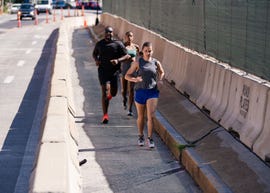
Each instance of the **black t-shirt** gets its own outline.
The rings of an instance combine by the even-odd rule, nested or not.
[[[110,60],[115,59],[117,59],[127,54],[127,51],[124,45],[121,41],[115,40],[107,41],[104,39],[103,39],[98,42],[97,43],[94,49],[93,53],[93,57],[99,60],[101,63],[99,67],[100,68],[103,70],[108,71],[114,72],[120,69],[120,64],[114,65],[110,62]]]

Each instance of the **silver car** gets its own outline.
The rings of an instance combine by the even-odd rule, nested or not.
[[[11,8],[10,9],[10,13],[12,14],[16,14],[21,6],[21,4],[12,4]]]

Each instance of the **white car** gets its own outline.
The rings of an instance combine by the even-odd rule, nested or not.
[[[12,14],[16,14],[20,8],[21,6],[21,4],[12,4],[11,8],[10,9],[10,13]]]
[[[36,7],[38,15],[40,13],[46,13],[47,10],[49,14],[52,14],[53,5],[52,4],[52,0],[37,0],[36,3],[35,9]]]

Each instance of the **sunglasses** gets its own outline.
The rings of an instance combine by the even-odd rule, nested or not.
[[[113,33],[113,31],[111,30],[105,30],[105,33]]]

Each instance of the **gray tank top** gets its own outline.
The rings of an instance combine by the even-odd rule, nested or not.
[[[146,61],[142,58],[139,58],[138,62],[139,64],[139,68],[137,76],[142,76],[142,82],[139,82],[135,83],[135,87],[134,88],[135,90],[142,89],[157,89],[157,78],[158,74],[157,69],[157,60],[153,58],[152,59],[151,61]]]

